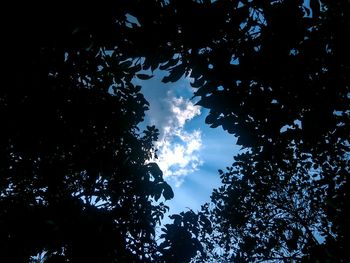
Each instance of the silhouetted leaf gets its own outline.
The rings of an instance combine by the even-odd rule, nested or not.
[[[174,82],[180,79],[185,73],[186,69],[186,65],[183,63],[182,63],[170,69],[170,73],[169,75],[164,77],[162,80],[164,83],[173,82]]]
[[[159,69],[164,70],[165,70],[176,65],[179,61],[179,57],[175,57],[177,58],[173,58],[168,61],[168,62],[163,65],[160,66]]]
[[[153,75],[142,74],[140,73],[141,74],[136,74],[137,77],[142,80],[147,80],[153,77]]]
[[[165,181],[163,184],[163,195],[166,200],[170,200],[170,199],[174,198],[174,194],[172,189]]]

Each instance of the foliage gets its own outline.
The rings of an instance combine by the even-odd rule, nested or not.
[[[191,210],[181,213],[177,215],[171,215],[170,219],[174,220],[173,224],[164,224],[163,233],[160,237],[164,239],[160,246],[163,256],[164,262],[190,262],[195,256],[199,256],[205,259],[206,257],[203,246],[199,240],[204,240],[212,232],[211,224],[206,215],[202,212],[196,213]]]
[[[145,27],[136,28],[135,33],[140,31],[153,36],[152,40],[160,49],[146,56],[145,68],[167,70],[170,74],[164,78],[164,82],[175,82],[185,74],[193,78],[192,86],[196,88],[195,96],[199,97],[199,105],[211,109],[205,121],[212,127],[220,127],[239,138],[236,143],[249,150],[238,157],[232,167],[222,174],[223,186],[213,193],[212,200],[214,209],[207,209],[216,228],[210,242],[219,242],[225,251],[224,257],[232,256],[232,260],[253,261],[273,260],[277,261],[314,260],[345,262],[349,260],[346,251],[349,238],[348,221],[346,215],[349,204],[348,190],[349,118],[349,40],[346,36],[349,32],[349,5],[348,1],[260,1],[177,1],[173,0],[148,21],[142,14],[141,8],[135,7],[132,12]],[[136,33],[132,43],[139,42]]]
[[[233,263],[240,260],[254,262],[273,260],[278,262],[307,260],[308,257],[313,263],[316,259],[331,262],[345,260],[347,256],[346,250],[348,227],[345,214],[348,206],[348,188],[347,179],[349,160],[342,150],[334,149],[333,143],[327,147],[326,154],[319,156],[314,156],[302,152],[298,149],[298,145],[293,144],[279,154],[283,157],[278,160],[262,157],[260,151],[246,152],[235,157],[235,163],[224,172],[220,170],[223,186],[213,191],[212,199],[212,219],[220,233],[227,233],[218,240],[222,247],[231,252]]]
[[[153,262],[159,258],[155,234],[155,228],[169,208],[161,202],[156,202],[162,197],[167,200],[173,198],[172,188],[163,180],[162,172],[156,164],[148,162],[155,153],[154,142],[158,136],[158,130],[151,126],[142,132],[136,127],[143,119],[148,103],[140,92],[140,87],[133,84],[132,79],[141,68],[140,64],[135,63],[117,48],[110,52],[107,47],[116,43],[112,19],[107,9],[100,13],[86,2],[87,13],[81,13],[73,7],[64,12],[65,6],[57,5],[57,10],[45,13],[45,9],[33,9],[33,13],[20,9],[17,18],[19,27],[16,32],[21,38],[31,34],[25,46],[15,50],[22,42],[16,37],[8,67],[12,78],[0,92],[0,106],[2,133],[0,144],[1,163],[0,168],[0,262],[26,262],[38,260],[33,256],[40,257],[42,262]],[[120,22],[120,32],[125,23]],[[64,19],[55,20],[64,14]]]
[[[40,3],[21,7],[11,16],[17,26],[11,27],[6,38],[11,40],[8,55],[4,88],[0,92],[0,112],[3,125],[0,143],[1,166],[0,229],[1,253],[13,262],[25,262],[32,255],[46,251],[48,260],[94,261],[111,262],[155,261],[178,262],[230,259],[235,262],[284,261],[306,261],[345,262],[350,260],[346,248],[350,242],[348,213],[349,203],[349,79],[350,75],[349,28],[349,1],[310,0],[252,1],[121,0],[104,4],[88,3],[76,6],[53,2],[51,8]],[[157,129],[150,127],[143,134],[137,131],[137,124],[143,119],[147,104],[138,87],[131,84],[134,77],[144,80],[153,77],[146,71],[158,69],[169,71],[163,82],[175,82],[184,75],[190,76],[200,105],[211,110],[205,121],[213,128],[219,126],[239,138],[237,143],[245,149],[225,171],[219,170],[224,185],[213,192],[211,205],[205,205],[200,213],[187,212],[172,216],[174,223],[164,226],[161,244],[155,242],[154,227],[167,209],[162,203],[155,203],[162,195],[166,200],[173,197],[173,191],[164,181],[157,165],[146,163],[155,151],[153,143],[157,138]],[[206,216],[213,222],[213,232],[207,220]],[[220,247],[223,252],[215,252]]]
[[[349,30],[349,6],[347,0],[334,3],[324,1],[320,6],[311,1],[309,6],[300,1],[257,1],[247,2],[241,1],[241,7],[233,8],[234,12],[245,12],[245,16],[231,16],[241,20],[230,27],[238,30],[225,31],[225,37],[197,50],[191,50],[189,62],[194,80],[193,85],[198,88],[195,94],[201,98],[198,104],[211,109],[205,121],[213,127],[221,126],[238,137],[237,143],[250,150],[236,157],[232,166],[226,172],[220,171],[223,185],[212,193],[212,220],[221,236],[214,235],[210,242],[218,242],[225,250],[224,257],[230,257],[233,262],[288,261],[348,262],[347,245],[349,241],[349,222],[346,216],[350,200],[348,195],[349,185],[349,50],[344,47],[349,43],[341,29]],[[191,66],[191,61],[195,61],[197,68]],[[217,5],[226,1],[216,1]]]

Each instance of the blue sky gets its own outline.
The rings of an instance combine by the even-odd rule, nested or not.
[[[233,161],[233,156],[239,151],[240,147],[236,145],[236,137],[227,133],[220,127],[214,129],[205,124],[205,118],[207,114],[207,110],[194,105],[196,101],[190,99],[193,95],[190,83],[190,79],[184,77],[175,83],[162,83],[161,80],[165,73],[160,71],[155,71],[152,79],[145,81],[135,81],[142,86],[142,92],[147,100],[150,104],[150,110],[146,112],[145,122],[141,125],[155,125],[160,131],[160,137],[157,143],[158,153],[159,159],[155,160],[163,171],[165,179],[173,188],[175,195],[174,199],[166,202],[170,209],[169,214],[177,213],[190,209],[195,211],[199,210],[201,205],[210,200],[211,191],[220,185],[220,178],[217,171],[231,165]]]

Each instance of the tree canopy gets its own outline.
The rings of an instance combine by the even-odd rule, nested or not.
[[[350,260],[347,250],[350,241],[348,212],[350,205],[349,192],[349,100],[350,56],[348,35],[350,28],[349,1],[293,0],[270,1],[192,0],[121,0],[102,3],[93,2],[75,6],[59,2],[37,3],[8,7],[9,17],[6,37],[9,47],[4,55],[5,75],[0,95],[0,110],[2,125],[0,144],[0,254],[4,262],[30,262],[36,255],[45,256],[42,262],[175,262],[204,261],[261,262],[265,261],[346,262]],[[159,69],[169,72],[163,82],[175,82],[185,75],[191,77],[198,104],[210,110],[205,122],[213,128],[220,127],[238,138],[237,144],[242,145],[242,153],[234,157],[232,166],[218,172],[223,185],[213,191],[211,203],[205,204],[200,212],[187,211],[171,217],[174,222],[163,227],[160,241],[156,241],[155,229],[168,207],[160,200],[173,198],[172,189],[164,180],[157,165],[148,161],[157,153],[153,143],[157,140],[158,132],[154,126],[140,132],[136,126],[143,120],[148,104],[132,80],[151,78],[146,71]]]
[[[41,8],[28,15],[24,9],[18,16],[20,38],[28,35],[28,43],[17,50],[21,43],[14,43],[9,66],[14,79],[1,90],[1,114],[2,126],[1,149],[0,237],[2,262],[27,262],[36,260],[34,256],[44,257],[43,262],[151,262],[160,260],[161,254],[157,247],[155,230],[168,207],[158,200],[162,197],[167,200],[173,198],[172,188],[163,180],[162,173],[156,164],[147,162],[156,153],[153,144],[159,134],[155,127],[149,127],[143,132],[138,131],[137,126],[143,119],[148,103],[140,92],[140,87],[132,84],[131,80],[140,67],[132,64],[128,56],[115,49],[107,54],[103,42],[112,46],[115,33],[106,30],[106,35],[100,30],[108,26],[113,16],[105,16],[106,10],[101,14],[91,8],[89,13],[80,14],[78,9],[65,12],[65,8],[46,13]],[[86,38],[94,29],[99,35],[92,38]],[[89,16],[97,13],[96,21]],[[97,38],[101,43],[92,44]]]

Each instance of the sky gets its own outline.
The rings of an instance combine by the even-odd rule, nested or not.
[[[161,80],[166,73],[159,71],[153,72],[154,77],[149,80],[136,80],[142,87],[141,91],[150,104],[150,108],[146,113],[145,121],[141,124],[141,128],[147,125],[154,125],[160,130],[160,135],[156,145],[158,149],[158,159],[154,160],[159,166],[163,172],[164,179],[172,186],[175,196],[172,200],[165,202],[170,208],[169,214],[179,213],[191,209],[196,212],[206,202],[210,201],[210,197],[212,190],[220,185],[220,178],[218,173],[218,169],[223,169],[233,163],[233,156],[239,151],[240,147],[235,144],[237,139],[232,135],[227,133],[220,127],[214,129],[205,124],[205,120],[208,110],[195,105],[196,99],[190,100],[193,95],[193,91],[190,85],[190,79],[184,77],[174,83],[162,83]]]

